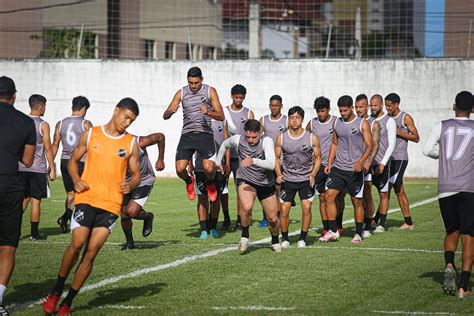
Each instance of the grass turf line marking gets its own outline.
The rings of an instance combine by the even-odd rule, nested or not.
[[[226,306],[218,307],[220,306],[215,306],[211,308],[214,310],[234,310],[255,311],[288,311],[296,309],[295,307],[277,307],[257,306]]]
[[[335,249],[339,250],[343,249],[352,250],[362,250],[375,251],[396,252],[416,252],[434,254],[444,253],[444,251],[440,250],[421,249],[401,248],[392,248],[370,247],[361,247],[357,246],[353,247],[336,246],[332,247],[328,246],[307,246],[303,249],[307,248],[311,249]]]
[[[373,313],[388,314],[392,314],[411,315],[456,315],[455,313],[445,312],[432,312],[412,311],[383,311],[375,310],[371,312]]]
[[[137,309],[143,309],[146,307],[144,306],[137,306],[119,305],[105,305],[103,306],[98,306],[99,309],[120,309],[124,310]]]
[[[124,279],[137,277],[146,274],[178,266],[190,262],[210,257],[233,250],[237,250],[237,246],[232,246],[202,253],[197,255],[187,256],[172,262],[148,268],[137,270],[129,273],[106,279],[90,285],[84,286],[80,291],[80,293],[86,292],[118,282]],[[12,312],[35,306],[43,303],[43,298],[32,301],[18,304],[14,304],[8,307],[7,308]],[[411,207],[412,208],[431,203],[439,198],[435,197],[414,203]],[[270,242],[272,238],[268,237],[254,242],[249,245],[256,244],[256,245]],[[300,229],[289,234],[289,236],[299,235]],[[388,210],[389,213],[400,211],[400,208]],[[343,221],[343,224],[352,223],[354,219]]]

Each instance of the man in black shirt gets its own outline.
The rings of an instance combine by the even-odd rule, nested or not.
[[[0,77],[0,151],[2,154],[0,156],[0,315],[9,315],[3,305],[3,294],[8,283],[14,267],[15,255],[21,233],[22,210],[23,194],[23,187],[19,177],[18,166],[20,161],[26,166],[31,166],[33,162],[36,142],[35,124],[31,118],[19,111],[15,109],[13,105],[16,98],[16,90],[15,85],[12,79],[4,76]]]

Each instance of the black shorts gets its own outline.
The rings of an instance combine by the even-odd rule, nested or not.
[[[70,192],[74,191],[74,184],[71,177],[70,176],[68,170],[68,164],[69,160],[67,159],[61,159],[61,163],[60,166],[63,183],[66,192]],[[84,168],[84,162],[78,161],[78,166],[79,176],[81,176],[83,172]]]
[[[239,168],[240,162],[239,158],[231,158],[230,163],[230,171],[232,174],[234,179],[234,183],[237,184],[236,179],[237,179],[236,176],[238,168]]]
[[[28,197],[34,198],[38,200],[49,197],[49,192],[48,177],[46,173],[24,172],[19,172],[21,180],[23,184],[24,192],[24,197]]]
[[[136,188],[130,193],[123,196],[123,199],[122,206],[127,206],[130,201],[133,200],[141,206],[143,207],[145,204],[152,190],[153,186],[149,185],[145,185]]]
[[[389,180],[391,184],[398,185],[402,185],[403,183],[403,177],[408,164],[408,160],[392,160],[389,167],[390,171],[390,176]]]
[[[388,192],[389,186],[390,162],[385,167],[383,172],[380,175],[376,174],[376,170],[378,166],[378,164],[373,164],[371,167],[371,172],[373,185],[377,188],[379,192],[384,192],[382,193]]]
[[[286,202],[293,202],[297,192],[301,200],[308,200],[312,202],[314,197],[315,191],[310,185],[309,179],[306,181],[296,182],[292,182],[286,181],[282,184],[280,193],[280,197],[281,201]]]
[[[204,172],[195,172],[195,179],[196,193],[199,195],[207,195],[207,188],[206,190],[207,178]],[[213,182],[216,185],[218,194],[220,195],[224,194],[224,192],[227,187],[227,180],[225,176],[220,172],[219,171],[216,173],[216,177]]]
[[[326,188],[326,186],[325,186],[328,175],[324,172],[326,166],[322,165],[321,166],[315,178],[315,188],[319,195],[325,192]]]
[[[454,195],[438,199],[442,218],[444,223],[445,229],[448,234],[458,231],[462,234],[474,237],[474,193],[470,192],[462,192]]]
[[[176,161],[181,160],[191,160],[195,152],[198,152],[200,156],[204,159],[209,159],[215,155],[216,151],[213,135],[208,133],[200,132],[196,133],[192,132],[190,133],[182,134],[176,151]]]
[[[86,227],[90,229],[97,227],[104,227],[109,229],[111,232],[118,217],[118,216],[110,212],[106,211],[102,209],[93,207],[87,204],[79,204],[75,206],[74,211],[71,218],[71,231],[78,227]]]
[[[363,171],[359,172],[347,171],[332,167],[327,179],[326,184],[327,189],[333,189],[343,192],[346,188],[347,191],[352,197],[361,198],[363,197],[364,179]]]
[[[0,192],[0,246],[11,246],[17,248],[21,234],[21,227],[23,211],[22,206],[24,195],[22,191],[18,191],[14,192]]]
[[[275,185],[274,184],[270,186],[263,186],[257,185],[249,181],[242,179],[238,178],[236,179],[237,187],[241,185],[242,184],[246,184],[252,187],[256,190],[258,199],[261,201],[274,195],[276,191]]]

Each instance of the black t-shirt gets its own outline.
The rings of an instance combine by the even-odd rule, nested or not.
[[[13,192],[23,190],[18,173],[18,163],[21,159],[23,155],[25,145],[36,145],[36,134],[34,121],[28,116],[14,108],[14,106],[6,103],[0,102],[0,192]]]

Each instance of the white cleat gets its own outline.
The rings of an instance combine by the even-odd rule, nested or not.
[[[279,243],[275,243],[277,244],[272,244],[272,248],[275,253],[281,253],[282,251],[282,245]]]
[[[328,230],[325,235],[319,238],[320,243],[321,242],[338,241],[338,240],[340,236],[339,232],[333,232],[330,230]]]
[[[374,233],[384,233],[386,231],[384,227],[380,225],[379,226],[378,225],[374,231]]]
[[[239,252],[244,252],[248,249],[249,239],[244,237],[241,237],[238,247]]]
[[[370,231],[366,230],[364,230],[362,234],[362,238],[366,239],[365,238],[371,237],[371,235]]]
[[[286,240],[284,240],[283,242],[282,240],[281,247],[283,249],[285,249],[290,247],[290,242]]]
[[[353,238],[351,242],[354,244],[361,243],[362,241],[362,239],[360,235],[359,234],[355,234],[355,236]]]
[[[306,246],[306,242],[303,240],[299,240],[297,243],[297,248],[305,248]]]

